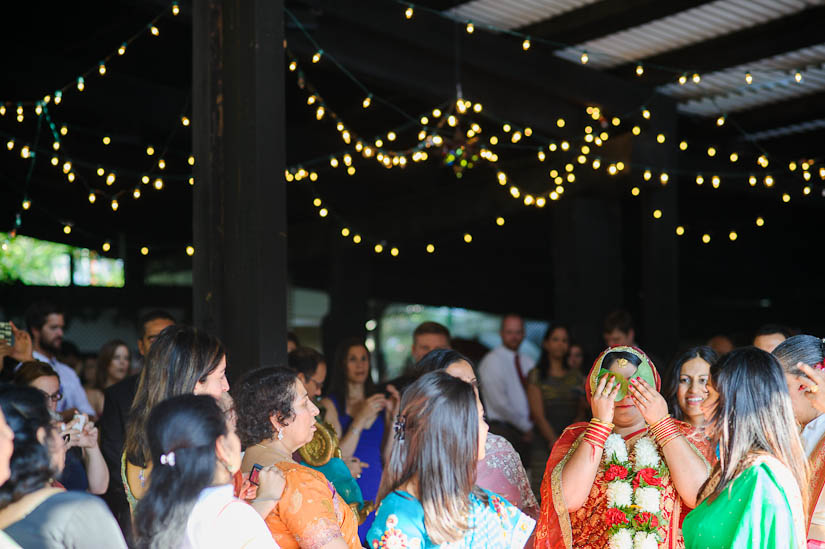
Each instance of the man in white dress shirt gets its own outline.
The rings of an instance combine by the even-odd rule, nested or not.
[[[529,457],[529,444],[532,438],[532,424],[526,393],[526,382],[528,374],[535,366],[534,361],[518,351],[525,335],[523,318],[515,314],[508,314],[502,318],[500,333],[502,345],[489,352],[480,362],[479,373],[484,401],[485,410],[490,428],[490,432],[502,436],[510,442],[526,463]]]
[[[44,302],[38,302],[30,306],[27,310],[25,316],[28,329],[31,334],[33,343],[33,358],[48,364],[55,370],[59,377],[62,397],[57,406],[58,413],[75,409],[92,417],[96,415],[94,410],[89,402],[84,389],[75,371],[67,365],[57,360],[56,356],[60,349],[62,343],[65,324],[64,316],[61,310],[50,303]]]

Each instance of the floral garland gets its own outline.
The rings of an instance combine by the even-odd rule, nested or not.
[[[607,468],[604,479],[608,482],[607,491],[608,507],[606,518],[609,536],[609,549],[657,549],[661,538],[658,532],[658,527],[663,521],[661,513],[662,492],[664,488],[662,478],[668,475],[668,469],[661,457],[655,443],[647,436],[640,439],[635,446],[636,455],[632,465],[629,459],[627,447],[622,436],[611,433],[605,444],[604,458]]]

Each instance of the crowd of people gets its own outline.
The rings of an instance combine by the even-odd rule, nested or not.
[[[737,348],[723,335],[678,354],[661,372],[636,342],[631,316],[620,310],[607,317],[603,332],[606,347],[590,365],[566,325],[552,323],[542,338],[538,361],[524,353],[525,325],[520,315],[504,315],[500,326],[501,343],[476,362],[453,347],[447,327],[426,321],[412,333],[411,362],[400,377],[375,383],[370,352],[362,338],[341,340],[331,362],[290,334],[287,363],[248,371],[231,388],[226,376],[233,363],[219,338],[202,330],[179,324],[165,311],[152,311],[139,319],[139,371],[133,374],[129,343],[108,341],[94,359],[67,364],[63,347],[64,313],[46,302],[33,304],[25,314],[26,329],[12,325],[14,342],[0,341],[0,548],[338,548],[477,547],[573,549],[825,548],[825,389],[825,339],[772,325],[757,330],[751,345]]]

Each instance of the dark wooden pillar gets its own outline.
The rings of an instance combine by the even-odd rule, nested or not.
[[[368,319],[368,301],[370,293],[370,276],[371,270],[368,256],[363,249],[354,249],[348,245],[339,243],[334,249],[330,264],[329,285],[330,307],[322,326],[322,337],[323,349],[328,361],[333,361],[337,345],[344,339],[351,337],[364,337],[366,333],[365,323]]]
[[[616,199],[602,195],[588,196],[568,196],[554,204],[552,257],[554,269],[554,321],[565,323],[571,328],[574,338],[583,345],[590,355],[594,356],[604,348],[602,334],[603,320],[607,313],[623,305],[624,290],[623,286],[624,270],[622,247],[623,217],[619,203]]]
[[[283,0],[204,0],[193,3],[193,118],[195,171],[193,226],[195,253],[193,268],[193,308],[195,324],[220,336],[228,348],[229,378],[236,379],[244,372],[259,366],[286,363],[286,219],[284,169],[285,161],[284,115]]]

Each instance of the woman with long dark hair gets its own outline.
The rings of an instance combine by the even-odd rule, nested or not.
[[[115,339],[107,342],[102,346],[96,360],[96,365],[93,379],[86,379],[84,387],[87,397],[95,410],[97,417],[101,417],[104,401],[103,391],[110,386],[122,380],[129,375],[129,370],[131,362],[131,355],[128,345],[123,340]]]
[[[682,542],[680,526],[686,507],[694,507],[698,490],[707,478],[709,467],[702,455],[684,436],[692,429],[688,424],[675,420],[668,414],[666,401],[659,392],[661,385],[658,373],[647,355],[635,347],[615,346],[604,350],[594,363],[585,385],[594,415],[590,422],[571,425],[560,436],[547,463],[541,489],[541,515],[537,528],[536,547],[558,549],[618,547],[679,547]]]
[[[230,390],[226,377],[226,358],[223,344],[215,337],[202,330],[182,325],[172,325],[163,330],[156,338],[146,356],[127,424],[125,445],[122,459],[121,474],[128,501],[132,509],[146,491],[152,468],[152,462],[146,430],[149,415],[154,406],[170,397],[186,394],[206,394],[218,399],[222,393]]]
[[[478,460],[476,482],[478,486],[501,496],[534,519],[538,517],[539,511],[538,505],[520,458],[511,444],[503,437],[488,432],[486,439],[484,457]],[[469,358],[456,351],[448,349],[437,349],[426,354],[421,360],[407,371],[411,382],[430,372],[443,371],[472,385],[478,390],[478,378],[476,368]]]
[[[0,528],[21,547],[51,549],[69,548],[90,549],[103,547],[117,549],[125,549],[126,545],[116,521],[100,499],[84,492],[67,490],[53,486],[53,480],[62,471],[65,461],[65,444],[55,421],[46,404],[46,398],[41,391],[32,387],[18,387],[5,385],[0,387],[0,407],[13,432],[14,444],[10,467],[10,478],[0,488]]]
[[[666,400],[672,416],[676,419],[690,424],[693,428],[692,432],[686,436],[701,452],[712,465],[716,460],[715,452],[705,432],[705,417],[702,411],[702,406],[710,396],[709,387],[711,366],[717,362],[719,356],[708,346],[695,346],[680,354],[672,364],[665,382],[662,393]]]
[[[820,388],[825,389],[825,376],[822,369],[825,368],[825,340],[809,335],[797,335],[789,338],[778,345],[772,352],[782,367],[788,388],[795,419],[802,428],[801,435],[804,450],[810,466],[810,491],[808,503],[809,517],[807,524],[807,541],[809,549],[825,549],[825,500],[823,496],[825,484],[825,419],[824,406],[818,405],[821,401]]]
[[[269,513],[276,505],[283,489],[283,479],[278,475],[269,475],[270,470],[261,470],[258,477],[260,481],[255,502],[260,508],[255,508],[234,497],[232,481],[241,464],[241,449],[240,440],[216,400],[210,396],[189,394],[173,397],[158,404],[151,412],[147,426],[147,436],[153,464],[152,484],[137,506],[135,514],[135,526],[139,548],[147,549],[219,547],[223,549],[273,549],[277,547],[261,516]]]
[[[356,457],[365,467],[356,477],[364,499],[372,502],[376,499],[383,470],[382,453],[392,420],[394,406],[393,399],[397,399],[397,392],[389,398],[385,393],[378,390],[370,375],[370,354],[361,338],[350,338],[341,342],[336,351],[327,397],[319,403],[326,411],[325,419],[335,428],[340,437],[339,446],[345,459]],[[359,528],[359,535],[363,539],[372,522],[372,515]],[[386,389],[392,393],[394,389],[390,386]]]
[[[782,548],[801,549],[806,546],[805,515],[808,490],[808,468],[796,425],[787,386],[780,365],[771,354],[753,347],[735,350],[724,356],[714,369],[712,381],[718,397],[709,412],[709,426],[718,445],[719,460],[698,496],[700,503],[684,520],[683,531],[686,549],[720,549],[724,548],[773,549]]]
[[[292,457],[298,449],[312,441],[316,426],[315,416],[319,413],[296,371],[283,367],[259,368],[249,373],[236,385],[237,395],[235,403],[238,433],[246,449],[242,465],[242,471],[250,471],[255,464],[277,467],[284,475],[286,482],[281,504],[265,517],[266,524],[279,546],[285,549],[312,548],[323,549],[355,549],[361,547],[357,533],[357,520],[353,512],[329,481],[319,472],[296,462]]]
[[[395,439],[382,480],[379,496],[381,502],[374,523],[367,536],[371,548],[430,547],[448,544],[452,547],[523,547],[532,532],[534,521],[499,496],[476,486],[476,469],[478,460],[483,459],[488,428],[483,416],[483,408],[473,385],[442,371],[435,371],[422,376],[405,390],[395,425]]]

